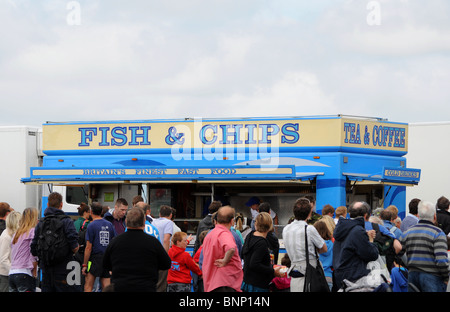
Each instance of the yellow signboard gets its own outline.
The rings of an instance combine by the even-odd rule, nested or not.
[[[179,148],[189,149],[236,148],[287,148],[291,147],[332,148],[344,147],[406,152],[408,129],[407,124],[374,120],[331,117],[329,118],[303,118],[269,119],[204,120],[200,119],[189,120],[161,121],[94,122],[90,123],[51,123],[43,125],[43,146],[45,152],[58,151],[72,151],[81,152],[86,151],[139,149],[143,152],[147,150]]]

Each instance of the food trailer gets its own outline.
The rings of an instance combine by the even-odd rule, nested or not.
[[[116,199],[122,197],[130,202],[135,195],[142,195],[151,206],[153,215],[158,216],[160,205],[165,204],[175,207],[177,224],[187,233],[195,233],[196,226],[207,212],[207,207],[212,200],[219,200],[232,206],[245,217],[251,218],[250,209],[245,204],[252,196],[269,203],[278,217],[280,226],[288,223],[295,199],[309,194],[316,199],[316,210],[319,214],[325,204],[335,207],[347,205],[356,199],[366,201],[374,208],[396,205],[401,217],[405,217],[405,199],[406,187],[417,185],[420,180],[420,169],[408,168],[405,157],[408,147],[408,124],[392,122],[384,119],[337,115],[325,116],[261,118],[230,118],[226,119],[192,118],[169,120],[102,121],[84,122],[48,122],[43,125],[43,166],[30,168],[30,176],[22,179],[24,184],[43,184],[66,187],[65,199],[73,204],[97,201],[113,207]]]

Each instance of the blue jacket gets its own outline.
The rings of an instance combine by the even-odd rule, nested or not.
[[[341,288],[343,280],[346,279],[353,282],[368,274],[367,263],[376,260],[378,257],[378,249],[374,244],[370,243],[366,231],[364,218],[360,217],[353,219],[345,219],[341,218],[336,226],[334,233],[335,242],[333,248],[333,263],[335,279],[335,283],[338,288]]]

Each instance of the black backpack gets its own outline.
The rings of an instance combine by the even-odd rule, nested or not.
[[[65,260],[71,251],[65,235],[63,218],[71,218],[64,214],[59,214],[55,215],[49,215],[42,219],[37,244],[37,251],[40,265],[51,266],[58,264]]]
[[[374,243],[377,247],[380,255],[385,256],[386,260],[386,264],[389,271],[390,272],[391,270],[396,256],[394,248],[394,239],[388,235],[382,234],[377,223],[372,223],[372,227],[376,232],[376,236],[374,240]]]

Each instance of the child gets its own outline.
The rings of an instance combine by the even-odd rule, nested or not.
[[[194,262],[201,268],[200,263],[200,256],[202,251],[203,245],[203,241],[208,231],[202,231],[197,239],[198,239],[200,243],[200,247],[199,248],[193,257]],[[193,281],[194,291],[197,292],[202,292],[204,291],[203,284],[203,280],[200,275],[199,277],[197,274],[193,273]]]
[[[191,271],[201,277],[202,272],[189,253],[185,251],[189,241],[185,232],[177,232],[173,234],[172,241],[172,246],[169,250],[168,254],[172,261],[171,267],[169,270],[167,280],[168,285],[167,288],[167,292],[190,292],[191,280]]]

